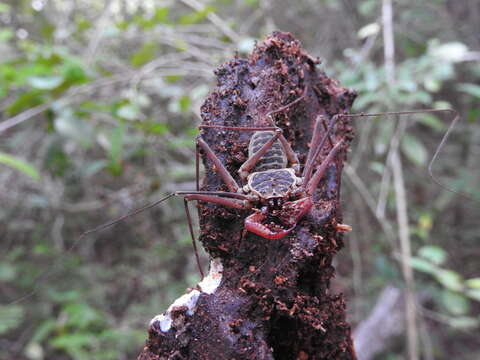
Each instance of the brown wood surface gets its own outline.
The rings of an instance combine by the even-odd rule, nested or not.
[[[329,291],[330,280],[335,274],[331,259],[343,246],[343,240],[335,225],[343,221],[339,199],[342,170],[349,141],[345,145],[320,183],[314,196],[315,204],[310,213],[303,218],[291,234],[279,240],[269,240],[244,231],[244,220],[252,211],[236,210],[205,203],[200,203],[201,242],[211,256],[220,259],[223,265],[222,282],[213,294],[201,293],[191,316],[182,306],[171,313],[175,322],[168,331],[162,333],[156,325],[150,326],[148,341],[138,360],[165,359],[355,359],[350,327],[345,318],[345,300],[342,294],[334,294]],[[316,61],[306,54],[297,40],[287,33],[275,32],[259,45],[247,59],[236,58],[221,66],[216,72],[218,83],[203,105],[201,111],[204,124],[236,126],[265,126],[265,114],[290,103],[306,92],[303,99],[274,117],[303,164],[307,155],[316,115],[324,115],[329,120],[333,115],[348,112],[356,93],[343,87],[316,69]],[[203,129],[203,137],[237,181],[241,183],[237,171],[247,157],[249,133],[227,130]],[[227,189],[211,164],[203,157],[206,173],[201,190],[219,191]],[[339,119],[332,137],[332,143],[344,137],[349,140],[353,136],[347,119]],[[325,157],[331,145],[327,145],[322,153],[321,159]]]

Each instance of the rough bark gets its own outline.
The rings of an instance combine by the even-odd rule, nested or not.
[[[244,231],[244,219],[252,211],[241,211],[205,203],[199,203],[201,231],[200,241],[214,260],[210,273],[197,287],[176,301],[167,312],[153,319],[149,328],[149,337],[139,360],[168,359],[355,359],[350,327],[345,318],[345,301],[343,295],[329,293],[329,283],[334,274],[332,258],[343,245],[343,240],[335,225],[342,220],[339,198],[342,168],[346,157],[347,141],[322,180],[314,196],[315,204],[309,214],[302,219],[291,234],[279,240],[269,240]],[[315,118],[318,114],[330,118],[334,115],[347,112],[356,95],[352,90],[342,88],[338,83],[315,69],[316,61],[303,51],[299,42],[288,33],[276,32],[256,48],[248,59],[236,58],[220,67],[216,72],[218,79],[217,87],[206,100],[201,110],[204,123],[233,126],[266,126],[264,115],[299,98],[306,91],[305,98],[273,117],[303,163],[307,155]],[[237,171],[247,157],[248,140],[251,133],[207,129],[202,135],[237,181],[241,183]],[[213,191],[227,190],[211,163],[203,157],[206,173],[201,189]],[[332,137],[333,142],[343,137],[351,139],[351,129],[346,119],[339,119]],[[323,148],[322,157],[330,150],[331,143]]]

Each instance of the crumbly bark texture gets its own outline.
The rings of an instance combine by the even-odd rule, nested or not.
[[[236,210],[208,203],[199,203],[201,230],[200,241],[215,261],[219,285],[211,291],[195,290],[195,302],[169,308],[167,326],[152,320],[147,343],[138,360],[165,359],[274,359],[278,360],[335,359],[355,359],[350,327],[345,318],[345,301],[343,295],[329,293],[329,283],[335,272],[331,259],[343,245],[343,240],[335,225],[341,223],[340,194],[341,174],[352,132],[346,119],[339,119],[331,138],[333,144],[343,137],[347,140],[321,181],[314,196],[315,205],[288,236],[278,240],[269,240],[244,231],[244,220],[252,211]],[[355,98],[355,92],[341,87],[337,82],[316,69],[317,60],[306,54],[297,40],[289,33],[275,32],[259,45],[247,59],[235,58],[222,66],[216,72],[218,83],[216,89],[209,95],[201,109],[204,124],[235,126],[267,126],[265,114],[290,103],[305,94],[304,98],[284,111],[273,116],[303,164],[309,149],[315,118],[322,114],[329,120],[334,114],[347,113]],[[239,184],[238,169],[247,158],[249,137],[253,133],[242,131],[204,129],[201,134]],[[213,165],[202,154],[206,172],[201,190],[228,191]],[[325,157],[332,145],[327,143],[322,151],[318,164]]]

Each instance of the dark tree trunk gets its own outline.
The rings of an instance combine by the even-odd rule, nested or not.
[[[328,170],[314,196],[315,204],[310,213],[303,218],[292,233],[279,240],[269,240],[244,231],[244,219],[252,212],[231,209],[207,203],[200,203],[201,242],[214,261],[207,279],[174,303],[165,314],[154,318],[149,328],[149,338],[139,360],[164,359],[355,359],[350,328],[345,318],[345,301],[342,294],[330,294],[329,289],[330,279],[335,275],[331,259],[343,245],[342,237],[335,226],[342,221],[339,197],[342,170],[346,155],[346,144]],[[236,58],[220,67],[216,72],[218,79],[217,87],[206,100],[201,110],[204,123],[234,126],[265,126],[265,114],[292,102],[306,93],[304,98],[274,117],[303,164],[308,152],[315,119],[319,114],[328,118],[348,111],[355,97],[354,91],[340,87],[338,83],[315,69],[315,61],[302,50],[300,43],[287,33],[276,32],[256,48],[248,59]],[[237,181],[241,183],[237,171],[247,157],[248,140],[252,133],[227,130],[223,131],[208,129],[202,135]],[[202,156],[207,172],[201,189],[213,191],[227,190],[210,162]],[[332,137],[334,142],[341,138],[351,139],[351,129],[345,119],[339,119]],[[324,149],[321,157],[325,157],[332,145],[328,144]]]

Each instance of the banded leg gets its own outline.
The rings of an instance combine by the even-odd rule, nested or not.
[[[337,154],[341,149],[345,139],[341,139],[330,151],[326,157],[318,167],[315,173],[309,181],[305,185],[305,191],[308,197],[313,195],[317,187],[319,182],[325,173],[329,165],[330,165]],[[314,161],[311,162],[314,163]]]
[[[312,137],[312,141],[308,155],[305,164],[303,173],[304,183],[308,183],[312,175],[313,170],[315,166],[317,158],[325,144],[330,135],[339,116],[340,115],[334,115],[330,120],[327,130],[323,136],[324,137],[320,137],[320,128],[322,121],[321,117],[317,117],[314,129],[314,133]]]
[[[239,192],[240,187],[225,167],[220,160],[215,154],[208,144],[200,137],[198,137],[197,140],[198,145],[204,150],[206,154],[208,159],[209,159],[214,163],[215,167],[225,183],[231,192]],[[197,181],[197,187],[198,185],[198,179]]]
[[[315,93],[319,99],[323,97],[319,90],[315,85],[313,88],[313,89]],[[328,138],[329,144],[332,149],[334,145],[332,140],[329,134]],[[325,132],[326,131],[328,127],[325,121],[322,121],[322,126]]]
[[[285,151],[286,156],[288,161],[290,165],[294,170],[296,174],[296,175],[300,175],[300,162],[297,155],[293,150],[290,144],[286,139],[282,133],[279,138],[280,141]]]
[[[306,173],[306,169],[308,169],[310,164],[312,160],[312,157],[315,152],[320,141],[320,124],[323,123],[323,116],[319,114],[316,118],[312,137],[310,141],[310,146],[304,166],[304,168],[302,176],[305,177]]]

